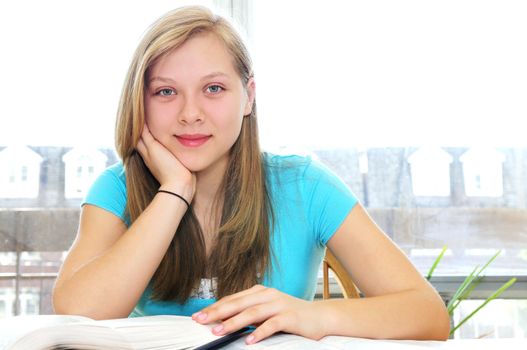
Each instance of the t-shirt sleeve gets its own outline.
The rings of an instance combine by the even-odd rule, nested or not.
[[[326,245],[329,240],[341,225],[349,213],[358,202],[356,197],[348,186],[335,174],[331,170],[321,163],[311,159],[306,167],[304,175],[305,183],[305,191],[307,203],[307,216],[318,241],[322,245]]]
[[[112,213],[118,217],[128,226],[129,224],[129,220],[125,214],[127,196],[126,193],[126,184],[123,165],[119,163],[107,168],[98,176],[91,186],[81,205],[90,204],[106,210]]]

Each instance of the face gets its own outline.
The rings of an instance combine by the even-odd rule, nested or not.
[[[203,33],[195,36],[176,49],[159,59],[150,69],[147,78],[144,98],[145,104],[146,121],[152,135],[178,158],[187,169],[194,172],[215,169],[224,169],[228,161],[229,151],[240,134],[243,118],[251,112],[254,95],[254,83],[251,79],[245,87],[234,66],[233,58],[219,38],[211,33]]]

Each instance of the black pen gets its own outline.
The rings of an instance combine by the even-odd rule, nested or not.
[[[245,335],[249,334],[256,328],[252,327],[244,327],[239,330],[228,334],[220,338],[208,343],[195,348],[195,350],[209,350],[218,349],[240,338]]]

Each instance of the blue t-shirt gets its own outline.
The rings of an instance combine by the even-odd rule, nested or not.
[[[275,221],[271,234],[272,263],[270,273],[265,275],[262,284],[266,286],[275,288],[290,295],[307,300],[313,300],[316,289],[318,272],[323,257],[325,245],[343,222],[358,200],[348,187],[325,166],[309,157],[275,155],[264,153],[264,162]],[[119,217],[129,227],[130,221],[125,215],[126,197],[126,188],[124,168],[121,163],[117,163],[104,171],[92,185],[83,204],[91,204],[107,210]],[[191,298],[183,304],[172,302],[150,300],[151,290],[148,286],[131,315],[136,316],[163,314],[190,315],[214,302],[215,298]]]

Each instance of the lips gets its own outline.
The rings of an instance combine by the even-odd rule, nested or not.
[[[180,135],[175,135],[175,136],[179,142],[183,145],[187,147],[198,147],[202,145],[208,141],[212,136],[213,135],[195,134],[184,134]]]

